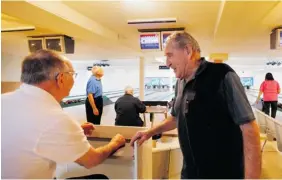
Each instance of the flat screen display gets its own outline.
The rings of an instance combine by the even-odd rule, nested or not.
[[[243,86],[253,86],[254,80],[253,82],[253,77],[241,77],[240,79]]]
[[[280,30],[280,40],[279,38],[280,43],[280,47],[282,47],[282,30]]]
[[[159,50],[161,48],[160,45],[160,33],[144,33],[140,34],[140,46],[142,50]]]
[[[35,52],[35,51],[43,49],[42,42],[44,40],[40,39],[37,39],[33,40],[28,40],[28,43],[30,52]]]
[[[53,39],[46,39],[46,48],[52,50],[60,52],[62,52],[62,48],[61,39],[59,38],[55,38]]]
[[[163,51],[165,47],[165,43],[167,39],[173,32],[162,32],[162,49]]]

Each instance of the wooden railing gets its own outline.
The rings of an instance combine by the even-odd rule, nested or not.
[[[282,152],[282,121],[277,120],[269,116],[263,112],[257,109],[255,109],[256,120],[257,120],[260,130],[260,132],[266,135],[266,137],[264,143],[262,147],[262,152],[267,141],[276,141],[277,143],[277,147],[278,151]]]

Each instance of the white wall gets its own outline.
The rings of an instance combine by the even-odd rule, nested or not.
[[[282,87],[282,69],[279,70],[281,71],[265,71],[255,72],[254,75],[254,87],[255,89],[259,89],[261,84],[264,80],[265,78],[265,74],[269,72],[273,74],[274,79],[280,84],[280,87]]]
[[[146,66],[145,69],[145,77],[169,77],[174,76],[174,74],[172,70],[171,69],[167,70],[166,69],[160,70],[159,71],[159,66],[157,65],[155,66]]]
[[[235,68],[236,73],[240,76],[238,77],[253,77],[254,79],[254,86],[251,88],[258,89],[259,89],[261,84],[264,80],[265,78],[265,74],[269,72],[273,74],[274,79],[282,86],[282,67],[280,68],[269,68],[269,67],[261,70],[259,69],[250,69],[246,71],[247,70],[236,70]]]
[[[112,66],[103,68],[104,70],[104,75],[102,79],[103,89],[104,92],[110,91],[123,90],[126,86],[130,85],[134,88],[138,88],[139,86],[139,68],[127,66],[121,67],[115,67]],[[87,71],[86,68],[87,67],[78,69],[74,63],[74,68],[75,70],[78,74],[77,78],[75,79],[75,83],[73,88],[70,94],[71,96],[75,95],[79,95],[86,94],[86,86],[87,82],[91,75],[91,71]]]
[[[116,66],[104,67],[104,77],[102,78],[103,90],[104,92],[111,91],[122,90],[128,85],[132,86],[134,88],[139,88],[139,66],[137,65],[132,65],[130,66]],[[91,75],[91,72],[86,70],[87,65],[73,62],[73,65],[75,70],[78,74],[77,79],[76,77],[74,86],[71,91],[70,96],[81,95],[86,93],[86,85],[88,80]],[[159,71],[158,66],[146,66],[145,69],[145,77],[170,77],[174,73],[169,70],[160,70]]]
[[[25,56],[29,53],[28,49],[27,40],[25,37],[15,35],[5,34],[1,33],[2,36],[1,41],[1,81],[7,81],[18,82],[20,81],[21,63]]]

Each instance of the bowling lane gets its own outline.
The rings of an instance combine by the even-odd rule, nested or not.
[[[254,105],[255,102],[258,94],[257,91],[251,90],[246,90],[246,93],[249,101],[251,105]],[[281,111],[277,111],[276,115],[276,119],[282,121],[282,113]],[[281,98],[279,100],[281,104],[281,100],[280,100]]]
[[[64,108],[64,111],[68,112],[69,114],[81,123],[86,121],[85,105],[83,103],[82,105],[72,106],[73,107]],[[173,93],[166,91],[146,91],[145,94],[145,100],[158,100],[156,101],[166,100],[170,101],[172,97]],[[114,108],[114,104],[109,104],[111,105],[104,106],[101,123],[103,125],[114,125],[114,120],[116,115],[115,112]],[[118,98],[113,98],[111,100],[115,100]],[[137,96],[138,96],[138,93],[133,94]],[[122,96],[123,93],[119,95]]]

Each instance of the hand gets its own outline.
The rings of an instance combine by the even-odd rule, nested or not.
[[[153,136],[147,131],[140,131],[136,133],[131,140],[130,144],[133,148],[134,144],[134,142],[137,140],[139,140],[137,144],[139,145],[137,146],[141,146],[143,143],[143,142],[147,140],[151,137]]]
[[[93,114],[97,116],[99,115],[99,110],[96,108],[93,109]]]
[[[91,135],[93,131],[95,128],[95,126],[91,123],[87,122],[81,125],[81,126],[84,131],[84,133],[87,137],[87,135]]]
[[[117,146],[115,147],[118,148],[124,145],[125,145],[126,141],[124,137],[120,134],[116,134],[111,140],[111,143],[113,143]]]
[[[258,98],[255,102],[257,105],[259,101],[259,100]]]

